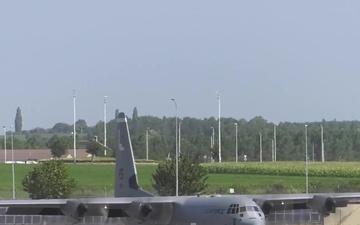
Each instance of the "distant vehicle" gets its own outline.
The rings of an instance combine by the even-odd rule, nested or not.
[[[35,214],[44,215],[65,215],[79,222],[86,216],[120,217],[125,225],[140,224],[152,224],[163,225],[168,224],[187,225],[265,225],[265,217],[273,210],[304,209],[310,209],[326,216],[333,212],[336,207],[345,207],[349,200],[360,199],[360,193],[285,194],[259,195],[199,196],[175,196],[157,197],[143,190],[139,186],[134,159],[126,117],[124,113],[119,113],[117,120],[117,138],[115,184],[115,198],[62,199],[24,200],[0,200],[0,207],[8,207],[6,214],[17,215]]]
[[[38,161],[36,160],[28,160],[24,163],[29,164],[38,164]]]

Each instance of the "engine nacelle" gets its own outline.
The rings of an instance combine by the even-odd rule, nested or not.
[[[126,212],[130,216],[134,218],[136,218],[143,222],[147,220],[151,217],[151,213],[153,209],[152,205],[148,203],[144,202],[141,202],[133,201],[127,209],[125,210]]]
[[[69,217],[74,219],[76,222],[80,222],[85,215],[88,209],[88,206],[84,203],[77,200],[68,200],[65,206],[62,207],[61,210],[65,215]]]
[[[273,203],[270,202],[266,200],[258,199],[254,199],[254,200],[259,206],[262,210],[265,215],[266,216],[270,214],[274,207]]]
[[[309,202],[309,206],[313,211],[321,213],[322,215],[326,215],[326,216],[333,212],[335,212],[335,202],[331,197],[324,195],[314,195],[313,199]]]

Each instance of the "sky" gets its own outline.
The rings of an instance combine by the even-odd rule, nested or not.
[[[285,0],[268,1],[264,0],[197,0],[107,1],[81,0],[45,1],[16,1],[0,1],[0,125],[10,126],[14,121],[17,107],[21,107],[24,131],[38,127],[50,128],[60,121],[73,125],[73,90],[76,90],[76,119],[84,119],[90,127],[104,119],[104,95],[106,99],[107,120],[113,119],[115,110],[119,109],[131,117],[135,106],[140,116],[172,116],[201,118],[218,117],[218,90],[221,102],[221,116],[249,120],[256,116],[262,116],[270,122],[309,122],[325,120],[360,120],[360,95],[360,5],[360,1],[316,0],[289,1]],[[176,110],[172,97],[178,105]]]

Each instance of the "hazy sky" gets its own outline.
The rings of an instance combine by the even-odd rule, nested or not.
[[[175,98],[178,106],[178,115],[202,118],[218,115],[218,103],[216,91],[221,91],[221,116],[250,119],[256,116],[262,116],[269,121],[277,123],[284,121],[298,122],[328,120],[358,120],[360,116],[360,19],[360,1],[316,0],[287,1],[228,0],[134,1],[50,1],[41,0],[37,1],[0,1],[0,102],[0,125],[13,125],[17,106],[22,109],[23,129],[31,129],[37,127],[49,128],[58,122],[73,123],[73,89],[76,89],[76,103],[77,119],[85,119],[90,126],[103,119],[103,97],[107,96],[107,118],[112,120],[116,107],[130,116],[134,107],[138,108],[139,115],[174,116],[175,108],[171,98]]]

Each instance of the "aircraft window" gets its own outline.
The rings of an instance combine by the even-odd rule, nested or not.
[[[236,210],[236,214],[240,213],[239,212],[239,207],[237,207]]]
[[[227,210],[227,214],[235,214],[236,212],[236,208],[238,208],[236,205],[238,204],[231,204]]]
[[[240,207],[240,212],[246,212],[246,208],[247,207],[244,206]]]
[[[254,207],[252,206],[246,206],[246,210],[249,211],[254,211]]]
[[[254,206],[255,211],[259,212],[259,211],[258,207]]]

